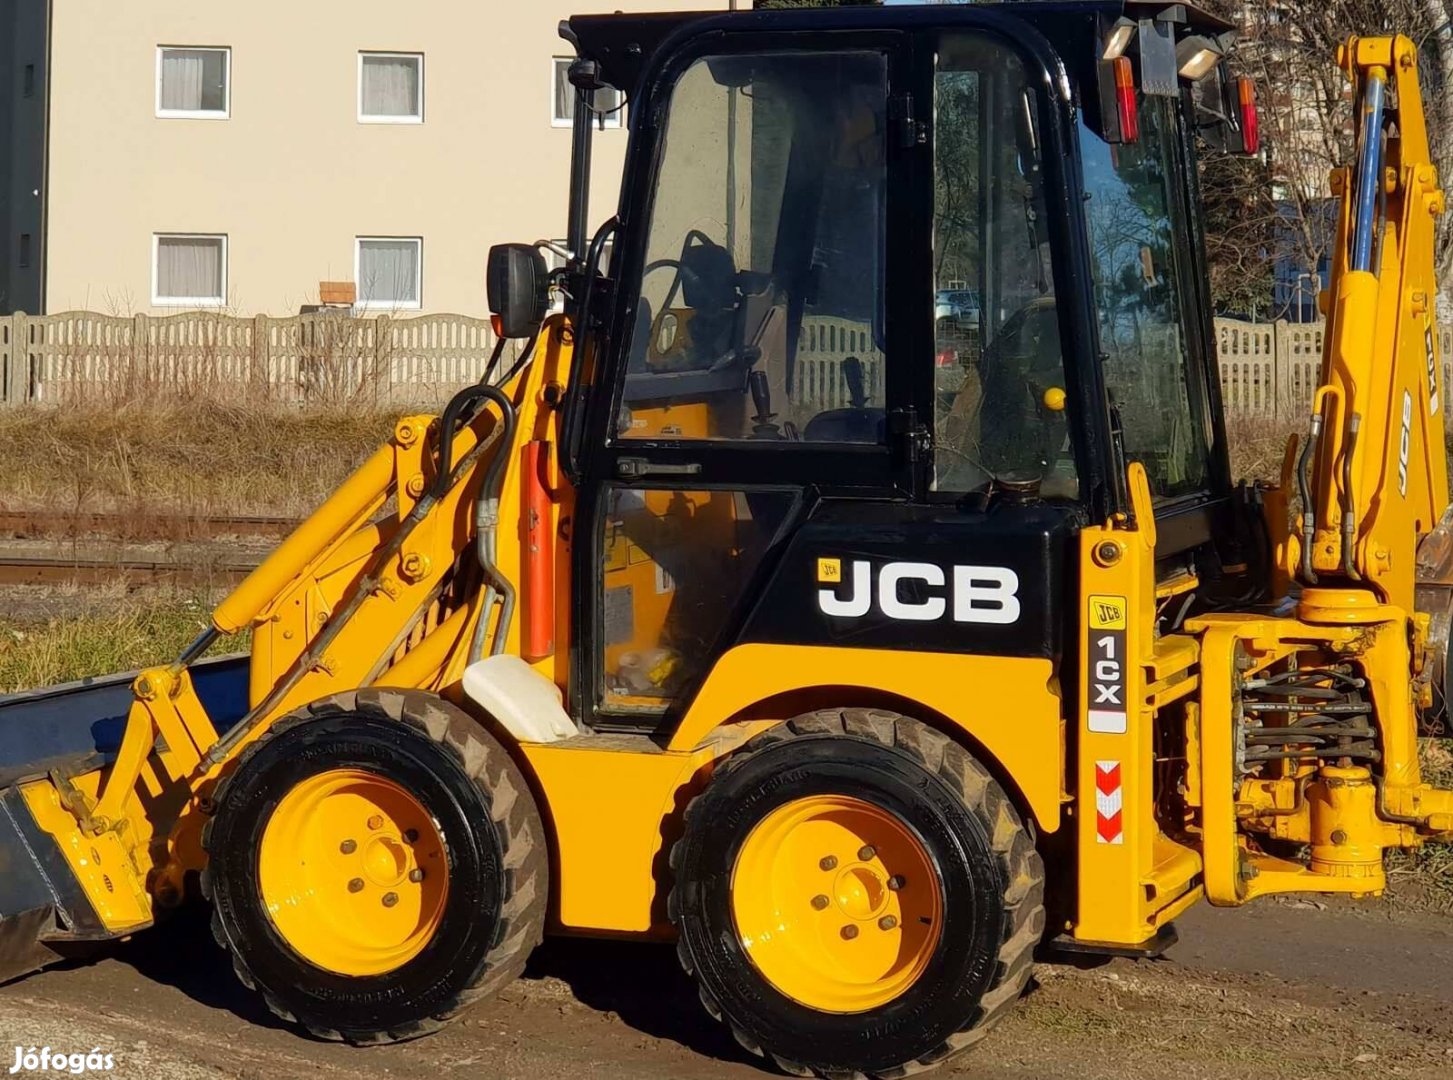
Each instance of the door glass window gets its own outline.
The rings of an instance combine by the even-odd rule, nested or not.
[[[784,523],[796,496],[783,490],[650,490],[610,488],[603,518],[602,670],[601,704],[614,712],[661,712],[710,665],[720,633],[727,627],[766,550]]]
[[[882,348],[887,126],[887,62],[879,52],[846,51],[736,55],[699,59],[682,74],[672,92],[652,207],[638,307],[616,429],[617,437],[874,444],[884,442],[885,369]]]
[[[1154,497],[1166,498],[1201,490],[1208,484],[1209,444],[1204,398],[1189,384],[1174,233],[1173,103],[1145,97],[1140,107],[1140,136],[1136,143],[1111,147],[1082,124],[1080,128],[1095,295],[1105,379],[1122,432],[1125,456],[1144,463]]]
[[[992,485],[1021,487],[1049,497],[1076,497],[1079,487],[1065,417],[1064,373],[1046,222],[1035,94],[1018,57],[1001,44],[973,35],[952,35],[941,41],[935,80],[934,159],[935,490],[958,492],[981,490]]]

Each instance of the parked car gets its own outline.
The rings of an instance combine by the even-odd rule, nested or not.
[[[980,319],[980,300],[976,290],[966,289],[946,289],[937,291],[935,302],[935,320],[950,319],[977,324]]]

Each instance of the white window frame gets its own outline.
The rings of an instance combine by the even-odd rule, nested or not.
[[[219,308],[226,305],[229,285],[229,242],[227,234],[164,232],[153,234],[151,286],[151,302],[153,307]],[[197,239],[221,241],[221,295],[214,297],[164,297],[159,294],[159,249],[163,239]]]
[[[231,61],[232,51],[230,46],[210,46],[169,44],[156,46],[155,73],[155,117],[167,119],[186,119],[229,120],[231,101]],[[162,108],[163,55],[167,51],[186,51],[219,52],[224,56],[224,104],[222,111],[206,110],[180,110]]]
[[[576,57],[554,56],[552,60],[550,71],[549,96],[551,123],[552,128],[572,128],[574,119],[562,119],[556,112],[556,92],[558,81],[558,67],[562,62],[568,66]],[[623,93],[621,108],[608,112],[604,117],[604,129],[609,130],[622,128],[626,106]],[[595,123],[599,124],[600,118],[596,117]]]
[[[377,235],[355,236],[354,249],[354,280],[358,298],[355,304],[355,309],[386,311],[416,311],[422,309],[423,275],[422,236]],[[360,271],[361,261],[361,249],[365,242],[412,242],[416,252],[416,269],[417,295],[413,302],[367,300],[362,298],[363,290]]]
[[[425,56],[423,52],[359,50],[357,61],[357,119],[360,124],[422,124],[425,118],[426,98],[426,79]],[[415,116],[378,116],[364,113],[364,63],[366,57],[413,59],[417,61],[419,74],[419,89],[418,112]]]

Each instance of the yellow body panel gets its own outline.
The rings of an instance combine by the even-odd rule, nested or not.
[[[746,644],[730,649],[717,661],[668,745],[672,751],[685,751],[697,746],[721,725],[739,718],[784,720],[819,707],[860,705],[853,692],[894,697],[910,715],[917,704],[934,714],[914,717],[929,723],[940,717],[950,725],[948,733],[966,737],[982,749],[985,760],[998,763],[1044,833],[1058,829],[1064,788],[1062,704],[1050,660],[817,646]]]
[[[1086,528],[1080,537],[1079,574],[1082,589],[1080,627],[1080,709],[1076,738],[1079,751],[1075,766],[1077,863],[1075,915],[1068,928],[1076,939],[1089,943],[1135,946],[1146,941],[1199,896],[1200,857],[1192,847],[1166,835],[1157,819],[1153,730],[1157,711],[1194,688],[1196,652],[1190,639],[1157,640],[1153,635],[1157,591],[1154,573],[1156,535],[1148,483],[1143,467],[1132,463],[1127,477],[1136,523]]]
[[[563,930],[639,934],[665,928],[665,861],[686,802],[719,753],[714,745],[683,752],[663,752],[656,744],[639,737],[586,736],[553,743],[522,743],[519,748],[543,798],[540,806],[552,835],[556,919]]]

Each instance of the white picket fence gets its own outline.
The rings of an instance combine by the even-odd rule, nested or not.
[[[357,318],[326,313],[277,318],[244,318],[205,312],[118,317],[88,312],[67,312],[39,317],[20,314],[0,318],[0,403],[101,401],[162,391],[174,393],[248,391],[282,401],[434,403],[480,377],[495,341],[489,320],[449,314]],[[1254,323],[1219,318],[1214,321],[1217,360],[1227,415],[1278,420],[1300,417],[1308,410],[1320,368],[1323,323]],[[869,402],[884,401],[885,360],[868,325],[852,320],[813,316],[803,320],[792,392],[794,404],[828,410],[850,404],[841,364],[850,355],[861,360]],[[1453,326],[1438,330],[1446,384],[1453,383]]]
[[[1219,318],[1214,321],[1218,364],[1225,410],[1229,416],[1276,420],[1300,419],[1309,412],[1320,370],[1324,330],[1324,323],[1255,323]],[[1445,387],[1453,374],[1453,327],[1438,327],[1439,354],[1443,362]]]
[[[103,401],[156,393],[247,393],[289,402],[435,402],[480,377],[495,340],[489,320],[446,314],[401,318],[387,315],[365,318],[326,313],[277,318],[262,316],[243,318],[207,312],[186,312],[168,316],[115,317],[89,312],[67,312],[41,317],[20,314],[0,318],[0,403]]]

